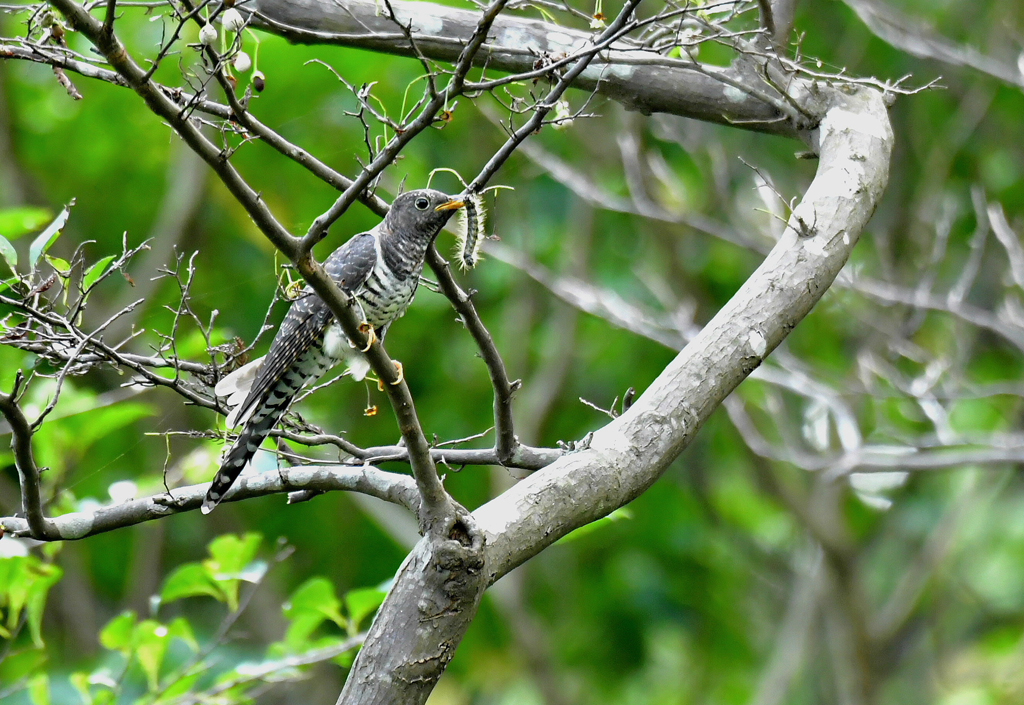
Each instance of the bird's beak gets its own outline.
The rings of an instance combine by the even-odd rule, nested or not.
[[[459,200],[455,200],[453,199],[437,207],[434,211],[443,211],[456,210],[464,207],[466,202]]]

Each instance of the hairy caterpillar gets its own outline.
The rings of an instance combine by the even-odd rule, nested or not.
[[[464,208],[459,210],[455,227],[455,233],[457,241],[457,252],[463,269],[474,268],[479,262],[480,258],[479,251],[482,240],[486,218],[486,213],[482,196],[475,193],[465,193],[462,197],[465,204]]]
[[[461,267],[465,270],[476,267],[480,260],[479,250],[485,234],[486,213],[483,196],[488,191],[500,189],[513,189],[509,186],[496,185],[485,188],[479,192],[472,191],[460,174],[452,169],[440,167],[431,171],[427,184],[429,188],[434,175],[440,172],[450,173],[457,178],[465,190],[460,197],[466,206],[458,211],[454,227],[457,243],[456,255],[460,261]]]

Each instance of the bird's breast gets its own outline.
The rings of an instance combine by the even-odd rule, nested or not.
[[[396,276],[380,258],[377,264],[356,296],[360,302],[366,321],[376,328],[386,325],[403,315],[413,299],[419,282],[419,269],[410,275],[401,278]]]

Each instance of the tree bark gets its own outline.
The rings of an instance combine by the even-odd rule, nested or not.
[[[808,101],[819,103],[824,116],[817,132],[820,160],[817,174],[789,219],[787,231],[753,275],[623,416],[594,433],[588,444],[539,471],[474,512],[477,527],[465,527],[472,541],[422,539],[400,570],[338,701],[339,705],[370,703],[423,704],[476,612],[483,589],[572,530],[608,514],[642,494],[684,450],[712,413],[812,309],[835,279],[875,209],[887,182],[893,137],[882,94],[869,88],[851,92],[810,90]]]
[[[784,136],[799,137],[797,128],[771,105],[716,77],[721,75],[736,83],[752,85],[781,99],[781,95],[749,70],[705,66],[699,69],[689,60],[651,56],[649,52],[632,51],[624,41],[612,50],[600,53],[576,81],[573,87],[602,94],[644,114],[663,112]],[[417,45],[414,49],[393,19],[381,13],[377,0],[347,0],[343,3],[326,0],[260,0],[240,7],[254,9],[253,25],[298,43],[343,45],[416,58],[416,49],[429,59],[454,61],[476,28],[480,13],[425,2],[390,0],[396,16],[403,25],[411,23]],[[593,39],[594,34],[545,22],[502,14],[496,19],[486,42],[476,56],[475,63],[498,72],[532,72],[543,60],[554,60],[584,47]]]

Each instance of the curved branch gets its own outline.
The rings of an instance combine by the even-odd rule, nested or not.
[[[449,265],[432,244],[427,253],[427,262],[437,277],[441,290],[450,301],[480,349],[482,357],[487,367],[494,392],[493,404],[496,439],[494,452],[498,463],[502,465],[511,464],[519,449],[514,431],[511,405],[514,388],[508,377],[504,362],[488,330],[484,325],[469,296],[452,277]]]
[[[27,518],[18,520],[24,523],[28,534],[33,538],[40,540],[52,540],[55,536],[55,528],[52,521],[45,518],[43,514],[39,483],[39,470],[36,465],[32,449],[32,428],[17,402],[18,390],[22,379],[19,373],[14,390],[8,395],[0,393],[0,412],[7,420],[12,430],[12,446],[15,457],[15,464],[19,473],[23,512]]]
[[[410,476],[386,472],[371,466],[355,468],[335,466],[302,466],[241,476],[222,501],[229,502],[301,490],[324,492],[341,490],[358,492],[401,505],[416,514],[419,510],[419,497],[415,483]],[[174,489],[169,493],[131,500],[92,511],[70,513],[49,519],[50,529],[45,540],[74,540],[200,508],[210,484],[206,483]],[[2,530],[18,535],[31,531],[34,538],[41,538],[37,532],[31,530],[27,521],[19,517],[0,518]]]
[[[722,80],[750,83],[750,77],[735,69],[715,69],[714,76],[697,69],[688,62],[631,50],[632,45],[624,44],[618,49],[600,54],[573,85],[585,91],[596,91],[642,113],[664,112],[774,134],[799,137],[798,129],[781,115],[774,105],[746,94]],[[418,49],[426,58],[455,62],[477,26],[478,12],[407,0],[394,0],[390,3],[400,21],[412,23],[417,45],[413,48],[404,34],[395,31],[393,20],[380,15],[376,0],[347,0],[343,4],[326,0],[259,0],[247,6],[255,9],[254,25],[297,43],[342,45],[413,57]],[[574,52],[592,40],[592,34],[546,22],[504,15],[496,19],[487,40],[476,55],[475,64],[499,71],[519,73],[532,71],[540,57],[557,57]]]
[[[755,273],[623,416],[596,432],[585,450],[565,456],[474,512],[486,535],[488,581],[493,582],[567,533],[626,504],[647,489],[690,442],[704,422],[730,392],[756,368],[814,306],[834,280],[874,210],[886,184],[893,138],[881,93],[864,88],[849,96],[837,91],[824,97],[831,102],[819,131],[821,159],[817,175],[790,219],[786,233]]]

